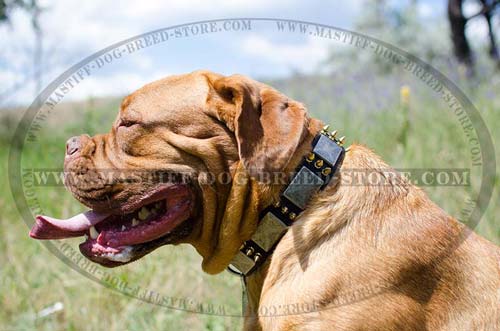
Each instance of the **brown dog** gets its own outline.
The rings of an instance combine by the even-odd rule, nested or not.
[[[163,244],[191,243],[203,258],[202,270],[212,274],[222,272],[258,225],[259,211],[277,200],[284,185],[256,181],[255,176],[267,172],[291,172],[310,150],[312,141],[323,125],[319,120],[309,118],[303,105],[286,97],[270,87],[239,75],[226,77],[202,70],[187,75],[175,76],[149,84],[124,99],[118,116],[110,132],[104,135],[74,137],[67,142],[65,170],[75,175],[66,184],[76,198],[93,210],[65,222],[40,216],[30,235],[43,239],[88,235],[87,240],[80,246],[82,253],[92,260],[107,266],[116,266],[138,259]],[[247,279],[250,305],[244,328],[251,330],[500,330],[500,249],[472,233],[430,201],[424,192],[398,175],[387,178],[385,172],[391,170],[380,158],[363,146],[354,145],[346,155],[339,175],[342,180],[342,169],[369,169],[382,179],[388,179],[389,185],[343,185],[341,180],[333,182],[324,190],[315,195],[278,244],[271,258]],[[206,174],[229,174],[230,180],[207,181]],[[168,181],[160,180],[162,175],[171,175]]]

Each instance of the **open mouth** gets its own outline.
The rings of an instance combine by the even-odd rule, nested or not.
[[[85,240],[79,247],[82,254],[91,260],[109,267],[125,264],[133,261],[148,253],[152,244],[167,236],[182,223],[191,218],[194,202],[192,190],[186,184],[176,184],[160,188],[153,193],[140,198],[121,212],[103,212],[89,211],[75,216],[66,220],[61,220],[46,216],[37,216],[36,221],[30,232],[31,237],[37,239],[59,239],[84,236]]]

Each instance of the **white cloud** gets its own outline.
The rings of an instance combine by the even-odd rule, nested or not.
[[[425,19],[431,17],[436,14],[436,9],[429,4],[427,3],[418,2],[420,3],[417,3],[417,8],[419,16]]]
[[[319,64],[327,58],[332,43],[324,39],[309,37],[303,42],[299,43],[295,42],[286,43],[273,41],[265,37],[254,34],[244,38],[241,42],[241,49],[249,55],[274,63],[276,65],[298,69],[303,72],[309,72],[316,69]]]
[[[277,9],[285,5],[293,5],[295,1],[277,0],[278,1],[260,0],[232,0],[234,1],[220,0],[208,1],[200,0],[171,1],[167,3],[161,0],[148,1],[147,6],[140,2],[131,0],[127,1],[122,1],[118,10],[120,14],[125,15],[125,17],[135,17],[139,16],[157,19],[161,17],[164,24],[173,19],[179,23],[179,19],[183,20],[187,18],[192,20],[194,16],[197,19],[204,19],[208,16],[218,15],[217,18],[224,17],[228,14],[234,14],[238,13],[243,14],[252,11],[273,9]]]
[[[172,1],[154,0],[146,2],[133,0],[111,1],[107,2],[72,0],[55,0],[47,2],[47,10],[42,16],[44,28],[52,37],[72,46],[87,47],[89,52],[94,52],[111,44],[127,38],[150,30],[192,21],[234,16],[245,16],[250,12],[278,9],[286,5],[293,5],[294,1],[279,0],[275,1],[261,0],[235,0],[231,1],[221,0],[210,1],[196,0],[182,0]]]

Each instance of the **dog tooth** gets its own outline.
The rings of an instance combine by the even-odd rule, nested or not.
[[[139,222],[136,218],[133,218],[132,221],[132,226],[135,226],[140,223]]]
[[[149,216],[150,212],[147,208],[143,207],[142,207],[138,214],[140,220],[144,220]]]
[[[90,237],[93,239],[97,239],[97,238],[99,234],[99,233],[94,226],[91,226],[90,229]]]
[[[89,237],[86,233],[84,236],[86,242],[89,238]]]
[[[125,225],[122,225],[121,230],[122,231],[124,231],[126,229]]]

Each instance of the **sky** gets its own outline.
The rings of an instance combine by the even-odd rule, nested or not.
[[[43,32],[43,86],[47,85],[69,67],[97,51],[117,42],[142,33],[179,24],[212,19],[242,17],[262,17],[295,19],[326,24],[348,29],[352,29],[362,13],[364,0],[339,1],[328,4],[319,0],[302,1],[292,0],[261,0],[203,1],[199,0],[149,1],[118,1],[45,0],[40,2],[44,10],[41,16],[41,25]],[[255,26],[249,31],[231,31],[198,37],[185,38],[154,46],[123,58],[88,78],[67,96],[67,100],[79,100],[91,97],[127,94],[149,82],[173,74],[188,72],[198,69],[207,69],[225,74],[239,73],[249,75],[255,78],[286,76],[297,71],[306,73],[320,70],[322,64],[333,47],[342,47],[326,40],[293,34],[281,33],[267,26]],[[30,104],[36,95],[36,88],[32,81],[34,36],[28,15],[20,10],[12,12],[11,23],[0,25],[0,107]],[[445,17],[445,1],[419,0],[418,5],[419,14],[424,18]],[[479,24],[471,26],[472,33],[485,34],[485,26]],[[471,5],[466,9],[472,13],[477,10]]]

